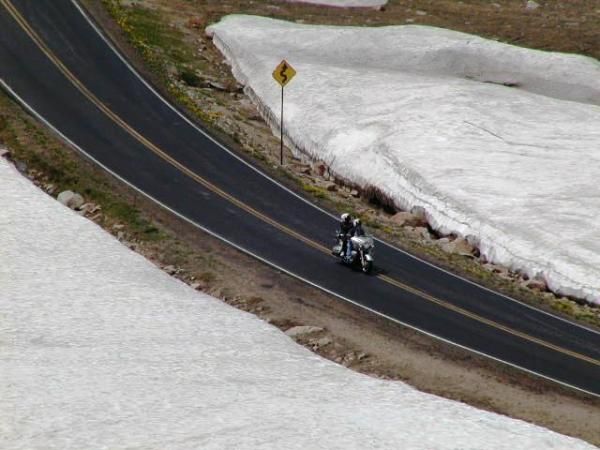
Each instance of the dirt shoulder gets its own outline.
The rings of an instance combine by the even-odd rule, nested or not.
[[[52,196],[67,188],[80,192],[93,207],[80,211],[130,247],[178,278],[238,308],[254,314],[285,331],[298,325],[317,326],[312,332],[296,335],[294,339],[323,356],[358,371],[382,378],[405,381],[421,390],[534,423],[600,445],[600,430],[593,426],[600,419],[600,402],[505,366],[445,344],[356,308],[266,266],[196,229],[139,196],[88,162],[29,117],[5,96],[0,95],[0,142],[7,146],[23,172]],[[127,25],[140,28],[164,25],[151,46],[132,44],[98,1],[85,2],[96,18],[140,69],[167,95],[200,117],[207,129],[295,189],[311,196],[315,201],[331,209],[347,205],[379,227],[377,231],[399,240],[404,247],[449,266],[457,263],[467,273],[474,258],[447,254],[434,245],[425,244],[402,227],[397,228],[383,206],[370,201],[366,194],[338,185],[331,191],[327,173],[319,174],[319,167],[292,160],[285,172],[273,166],[278,156],[278,142],[239,89],[219,55],[203,35],[203,26],[217,15],[236,11],[239,2],[200,2],[148,0],[141,3],[160,9],[153,11],[142,7]],[[182,63],[172,65],[164,62],[173,58],[167,51],[178,53]],[[201,67],[185,62],[189,51],[191,60],[201,59]],[[293,11],[300,6],[280,4]],[[201,13],[199,7],[214,8]],[[540,302],[534,294],[531,302]],[[166,36],[174,40],[167,44]]]

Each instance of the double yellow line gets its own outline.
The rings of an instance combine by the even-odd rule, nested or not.
[[[173,158],[160,148],[139,133],[95,96],[62,62],[50,49],[9,0],[0,0],[0,4],[6,9],[23,30],[33,41],[37,46],[73,85],[92,103],[103,113],[139,142],[158,156],[207,189],[264,222],[297,239],[315,249],[330,255],[330,249],[306,237],[286,226],[279,223],[229,194],[194,172]],[[403,283],[386,275],[376,275],[379,279],[430,302],[474,320],[512,335],[594,365],[600,366],[600,360],[563,348],[503,325],[433,296]]]

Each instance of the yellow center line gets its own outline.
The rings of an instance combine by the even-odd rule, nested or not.
[[[13,5],[10,0],[0,0],[0,2],[37,46],[76,88],[101,111],[144,146],[210,191],[220,196],[236,206],[270,225],[320,251],[330,255],[330,249],[306,237],[286,226],[279,223],[224,191],[191,170],[173,158],[138,132],[97,98],[62,62],[51,50]],[[376,275],[380,280],[442,307],[512,335],[594,365],[600,366],[600,360],[563,348],[503,325],[448,302],[437,298],[420,290],[407,285],[386,275]]]

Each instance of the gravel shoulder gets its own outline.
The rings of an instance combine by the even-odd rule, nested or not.
[[[600,401],[588,398],[540,379],[448,345],[354,307],[272,269],[205,234],[138,196],[89,163],[29,117],[5,96],[0,95],[0,143],[8,147],[23,172],[51,195],[70,189],[81,193],[87,201],[102,209],[87,208],[81,212],[134,250],[139,252],[174,276],[232,305],[256,315],[285,331],[302,324],[317,327],[310,332],[294,335],[295,340],[325,357],[358,371],[382,378],[407,382],[421,390],[534,423],[600,446],[600,430],[593,426],[600,418]],[[192,113],[197,112],[189,100],[202,107],[198,115],[208,130],[293,188],[332,210],[347,206],[364,217],[375,231],[399,242],[402,247],[472,277],[489,274],[489,284],[515,296],[519,293],[538,306],[548,293],[537,293],[514,282],[519,276],[497,269],[507,279],[494,275],[495,268],[482,271],[473,258],[448,253],[414,235],[414,228],[428,228],[399,226],[382,201],[328,176],[326,168],[296,160],[287,152],[287,171],[274,167],[279,148],[278,142],[249,101],[240,91],[219,54],[204,36],[203,27],[223,14],[240,10],[240,2],[199,2],[150,0],[144,1],[141,15],[150,18],[146,23],[137,16],[138,24],[152,25],[156,11],[160,11],[169,31],[179,36],[175,49],[194,49],[200,63],[191,67],[168,65],[152,51],[145,55],[120,28],[100,1],[84,2],[96,19],[134,63],[161,91]],[[322,18],[318,7],[291,4],[278,6],[282,14],[297,14],[333,22],[353,19],[335,11]],[[557,314],[562,309],[587,308],[569,299],[556,299],[541,305]],[[374,10],[364,13],[366,20],[381,12]],[[597,310],[581,312],[591,316],[593,327]],[[269,5],[254,6],[258,13]],[[388,12],[401,2],[388,6]],[[569,307],[552,307],[564,303]],[[180,83],[170,88],[169,82]]]

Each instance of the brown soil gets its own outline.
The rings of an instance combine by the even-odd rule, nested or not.
[[[253,313],[283,330],[299,324],[322,327],[324,331],[298,338],[299,342],[325,357],[356,370],[382,378],[402,380],[422,390],[540,425],[600,445],[600,402],[525,373],[448,345],[345,303],[266,266],[198,230],[135,194],[81,158],[78,154],[62,144],[4,98],[0,96],[0,139],[11,147],[15,158],[28,162],[30,176],[46,189],[49,182],[56,185],[55,193],[70,187],[70,181],[53,177],[53,165],[58,153],[62,164],[68,163],[70,172],[105,186],[119,200],[135,206],[141,219],[159,230],[160,239],[148,239],[147,231],[105,208],[103,215],[88,215],[100,225],[119,237],[124,243],[188,283],[239,308]],[[578,13],[572,2],[562,6],[544,6],[540,12],[523,13],[522,2],[503,2],[499,12],[487,2],[466,1],[392,2],[385,11],[337,10],[272,1],[256,2],[253,7],[234,1],[145,0],[143,4],[159,9],[170,22],[183,31],[188,44],[205,47],[206,67],[200,74],[235,88],[235,83],[217,52],[204,37],[202,28],[224,14],[241,11],[316,22],[355,23],[359,15],[366,24],[397,23],[412,17],[416,23],[430,23],[488,36],[495,36],[525,45],[599,55],[594,45],[599,27],[594,27],[593,2],[577,2],[585,13]],[[209,128],[241,152],[260,157],[257,162],[275,174],[284,175],[272,167],[278,155],[278,143],[246,98],[241,93],[203,88],[201,95],[195,89],[190,93],[203,99],[203,109],[220,114]],[[145,69],[143,61],[97,1],[88,1],[87,5],[98,20],[147,76],[161,86],[161,78]],[[373,217],[386,219],[386,213],[342,188],[316,200],[334,208],[338,200],[369,212]],[[283,179],[299,190],[296,177],[301,177],[305,167],[297,161],[292,178]],[[563,25],[564,17],[584,24],[575,30]],[[401,236],[406,248],[420,248],[418,241]],[[104,198],[90,191],[86,199],[104,204]],[[307,182],[320,185],[314,174],[304,174]],[[539,29],[551,28],[552,40]],[[417,10],[426,10],[427,16],[414,15]]]

